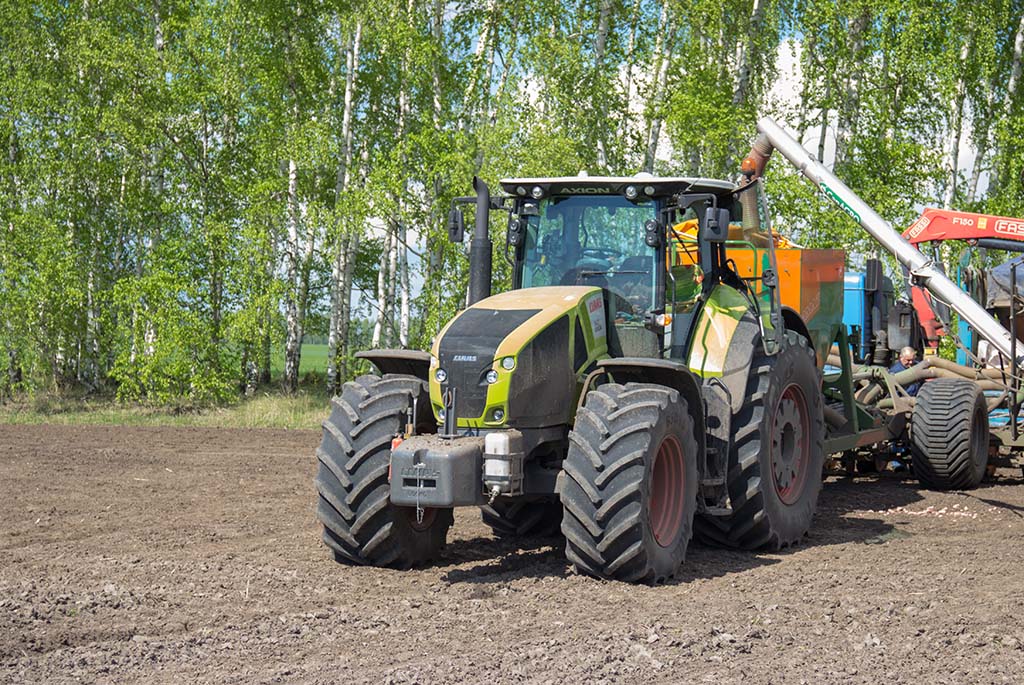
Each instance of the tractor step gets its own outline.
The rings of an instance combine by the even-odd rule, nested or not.
[[[712,506],[706,506],[704,509],[704,513],[713,516],[727,516],[732,514],[733,512],[732,508],[727,506],[726,507]]]
[[[705,478],[701,480],[701,485],[708,487],[714,487],[721,486],[725,484],[725,477],[712,477],[710,478]]]

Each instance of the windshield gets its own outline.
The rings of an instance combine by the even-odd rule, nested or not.
[[[657,216],[654,200],[630,201],[618,195],[547,197],[539,203],[538,215],[529,216],[521,282],[523,287],[555,285],[592,285],[616,292],[631,303],[635,314],[645,314],[654,307],[656,250],[644,244],[644,222]]]

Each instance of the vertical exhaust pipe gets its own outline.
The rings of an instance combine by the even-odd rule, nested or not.
[[[492,270],[492,242],[489,235],[490,190],[486,183],[477,177],[474,177],[473,186],[476,196],[476,203],[475,222],[473,234],[470,244],[470,271],[468,304],[472,305],[490,296],[491,292]]]

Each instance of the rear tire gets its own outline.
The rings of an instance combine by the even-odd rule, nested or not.
[[[627,385],[607,384],[591,391],[577,415],[563,469],[563,481],[560,496],[564,512],[562,531],[566,538],[566,555],[577,571],[592,576],[623,581],[657,583],[675,576],[682,562],[692,533],[693,518],[697,507],[698,463],[699,454],[692,421],[684,398],[675,390],[661,385],[632,383]]]
[[[923,384],[918,394],[911,422],[911,451],[914,474],[925,488],[943,490],[964,490],[976,488],[984,477],[988,461],[989,430],[987,406],[983,393],[977,385],[969,380],[949,379],[934,379]]]
[[[498,500],[492,504],[481,507],[482,522],[489,526],[496,537],[508,539],[554,537],[559,535],[562,518],[562,504],[556,499],[532,500],[515,499],[506,501]]]
[[[366,375],[345,384],[341,396],[333,399],[331,416],[325,422],[322,442],[317,451],[319,466],[315,482],[318,493],[317,517],[323,526],[323,540],[338,562],[404,568],[434,560],[439,554],[453,520],[452,509],[427,509],[419,522],[414,508],[393,506],[389,500],[390,486],[388,481],[392,439],[404,430],[408,408],[416,397],[423,429],[433,428],[432,418],[427,415],[430,406],[426,383],[413,376],[391,374],[381,377]]]
[[[732,420],[732,437],[729,447],[727,483],[732,513],[726,516],[700,515],[695,523],[698,539],[709,545],[751,550],[763,548],[777,549],[797,543],[809,530],[822,484],[824,425],[821,385],[814,355],[804,337],[788,331],[785,346],[776,356],[765,356],[760,341],[756,339],[747,385],[746,402]]]

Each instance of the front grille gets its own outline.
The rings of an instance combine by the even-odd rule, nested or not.
[[[498,346],[506,337],[540,310],[501,310],[473,308],[465,311],[454,320],[440,341],[438,349],[438,363],[448,374],[447,387],[456,389],[456,417],[475,419],[482,415],[486,405],[487,385],[484,375],[491,368]]]

